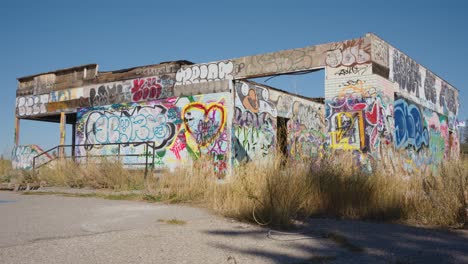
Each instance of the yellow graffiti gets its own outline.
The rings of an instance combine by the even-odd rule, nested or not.
[[[197,149],[199,152],[201,148],[205,148],[211,145],[223,132],[227,119],[227,112],[222,104],[217,102],[206,104],[199,102],[193,102],[188,104],[182,109],[181,116],[184,126],[187,145],[192,149]],[[198,112],[198,115],[194,114],[194,112]],[[191,124],[189,123],[192,121],[196,121]]]
[[[364,120],[361,112],[341,112],[336,114],[335,118],[336,124],[335,130],[330,132],[330,136],[331,140],[330,145],[331,148],[349,150],[362,150],[365,146]],[[354,138],[358,138],[358,143],[356,140],[352,140],[351,135],[353,129],[355,129],[354,134]]]

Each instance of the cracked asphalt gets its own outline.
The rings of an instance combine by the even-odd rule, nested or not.
[[[399,225],[358,221],[326,219],[312,219],[299,230],[293,233],[271,232],[267,229],[217,216],[203,209],[179,205],[154,204],[128,201],[116,201],[93,198],[64,197],[57,195],[24,195],[12,192],[0,192],[0,263],[233,263],[417,263],[468,263],[468,230],[440,230],[411,227]],[[337,234],[362,251],[353,251],[330,238],[329,234]],[[178,224],[170,224],[171,218],[183,221]]]

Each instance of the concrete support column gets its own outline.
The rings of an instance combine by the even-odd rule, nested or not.
[[[66,129],[66,116],[64,112],[61,112],[60,115],[60,145],[65,145]],[[65,155],[65,149],[61,147],[60,149],[59,147],[59,157],[64,157]]]
[[[15,118],[15,129],[14,140],[15,146],[18,146],[19,145],[19,141],[20,137],[19,139],[20,127],[20,119],[16,117]]]

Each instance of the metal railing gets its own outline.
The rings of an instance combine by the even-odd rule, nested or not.
[[[35,174],[37,169],[55,160],[62,159],[71,159],[75,162],[82,163],[82,159],[86,159],[85,164],[89,158],[101,158],[116,157],[122,165],[137,166],[143,166],[144,164],[145,170],[144,176],[146,179],[149,169],[153,170],[155,158],[155,141],[145,141],[143,142],[136,142],[114,143],[92,144],[61,145],[56,146],[37,155],[33,159],[33,173]],[[96,148],[97,149],[109,146],[117,146],[117,153],[94,155],[91,151]],[[145,146],[143,153],[126,153],[121,151],[122,147],[137,147],[143,145]],[[144,162],[125,162],[125,157],[137,157],[141,158],[144,157]],[[49,153],[48,157],[52,156],[53,157],[45,162],[38,164],[40,158]],[[81,146],[86,154],[87,155],[77,155],[77,151]],[[66,155],[65,149],[71,149],[71,155]],[[55,152],[59,155],[49,155]]]

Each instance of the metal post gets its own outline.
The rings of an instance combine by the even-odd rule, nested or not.
[[[120,157],[120,149],[121,143],[118,143],[118,161],[121,162]]]
[[[36,157],[33,157],[33,177],[37,176],[36,175],[36,170],[35,165],[36,161]]]
[[[147,178],[148,168],[148,157],[149,153],[148,155],[149,146],[147,141],[145,145],[146,146],[145,157],[145,172],[144,176],[145,180]]]
[[[71,150],[72,154],[71,152],[73,162],[76,162],[75,156],[76,154],[75,155],[76,137],[76,123],[75,123],[73,124],[72,125],[72,145]]]

